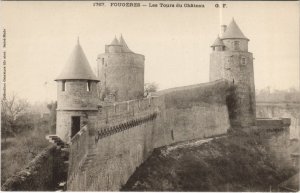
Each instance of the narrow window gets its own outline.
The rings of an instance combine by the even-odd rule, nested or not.
[[[174,134],[173,130],[171,130],[171,135],[173,141],[174,139]]]
[[[90,92],[91,90],[91,81],[88,81],[87,84],[87,91]]]
[[[102,58],[102,65],[104,65],[104,58]]]
[[[66,81],[62,81],[62,91],[65,91],[66,87]]]
[[[241,63],[242,65],[246,65],[246,58],[241,58]]]
[[[240,48],[239,41],[234,41],[234,50],[239,50]]]

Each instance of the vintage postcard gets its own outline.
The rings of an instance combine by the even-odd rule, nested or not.
[[[299,2],[295,1],[1,1],[0,5],[1,63],[1,191],[173,191],[222,192],[299,191],[300,90],[299,81]]]

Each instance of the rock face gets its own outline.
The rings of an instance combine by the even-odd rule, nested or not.
[[[270,153],[269,148],[262,143],[258,138],[247,134],[240,134],[237,136],[233,135],[231,136],[221,137],[217,139],[201,144],[194,143],[195,145],[179,147],[180,148],[165,147],[155,150],[146,162],[141,165],[122,188],[123,191],[271,191],[269,190],[277,191],[277,185],[297,172],[297,170],[291,166],[279,167],[278,163],[274,156]]]

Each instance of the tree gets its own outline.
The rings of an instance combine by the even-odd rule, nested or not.
[[[55,134],[56,132],[56,114],[57,102],[53,102],[48,104],[47,103],[47,107],[50,112],[49,123],[49,133],[51,134]]]
[[[154,82],[150,83],[145,83],[144,86],[144,97],[148,97],[150,93],[155,92],[158,90],[158,85]]]
[[[2,136],[4,137],[4,141],[6,142],[6,138],[10,135],[14,135],[16,131],[16,126],[19,121],[16,119],[22,114],[24,114],[29,106],[29,103],[26,101],[28,100],[20,99],[14,94],[10,99],[2,100],[1,103],[1,128]]]

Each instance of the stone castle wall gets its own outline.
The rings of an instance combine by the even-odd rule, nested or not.
[[[87,91],[87,82],[89,81],[75,80],[67,80],[65,83],[65,91],[62,91],[62,81],[58,81],[58,87],[57,94],[58,92],[57,101],[58,101],[57,108],[59,110],[80,110],[91,109],[95,110],[97,108],[96,105],[98,102],[97,97],[97,82],[91,80],[91,84],[90,91]]]
[[[225,50],[227,51],[228,50],[235,50],[235,47],[234,42],[238,40],[236,39],[224,39],[223,42],[225,46]],[[239,45],[238,47],[240,50],[241,51],[247,52],[248,50],[248,40],[244,39],[238,39]]]
[[[70,155],[70,162],[72,162],[69,169],[68,186],[68,190],[85,191],[118,191],[124,183],[125,184],[138,166],[145,161],[152,152],[154,148],[186,140],[209,137],[225,134],[230,125],[226,103],[226,92],[229,87],[228,81],[216,81],[216,82],[173,89],[158,93],[158,96],[149,98],[143,100],[129,101],[105,107],[98,112],[98,115],[89,120],[88,127],[83,127],[79,133],[72,140]]]
[[[125,101],[139,98],[143,98],[144,90],[144,61],[145,59],[143,55],[132,53],[106,53],[99,55],[97,60],[98,70],[98,74],[97,74],[101,81],[99,85],[101,90],[100,97],[105,97],[108,93],[106,92],[113,92],[115,95],[115,101]]]
[[[213,51],[210,56],[210,81],[214,81],[220,79],[225,79],[232,82],[235,87],[234,93],[235,108],[232,108],[236,111],[231,113],[231,124],[234,126],[240,126],[245,127],[255,125],[255,92],[254,79],[253,62],[253,58],[252,53],[248,52],[232,51],[221,51],[223,52]]]
[[[225,134],[230,126],[230,122],[228,114],[228,110],[226,102],[226,96],[231,85],[227,81],[219,80],[219,81],[184,87],[169,89],[158,93],[161,106],[160,115],[161,121],[159,122],[160,126],[155,131],[157,141],[154,147],[158,147],[182,141],[199,138],[205,138]]]
[[[65,141],[69,142],[71,137],[70,129],[71,127],[71,116],[80,116],[80,125],[82,126],[86,124],[88,119],[90,119],[89,116],[92,116],[98,110],[97,106],[98,102],[97,97],[97,84],[94,80],[90,82],[90,91],[87,90],[88,81],[76,80],[67,80],[65,83],[65,91],[63,91],[62,86],[62,81],[58,81],[58,91],[57,89],[58,97],[57,110],[56,133],[59,137]]]

